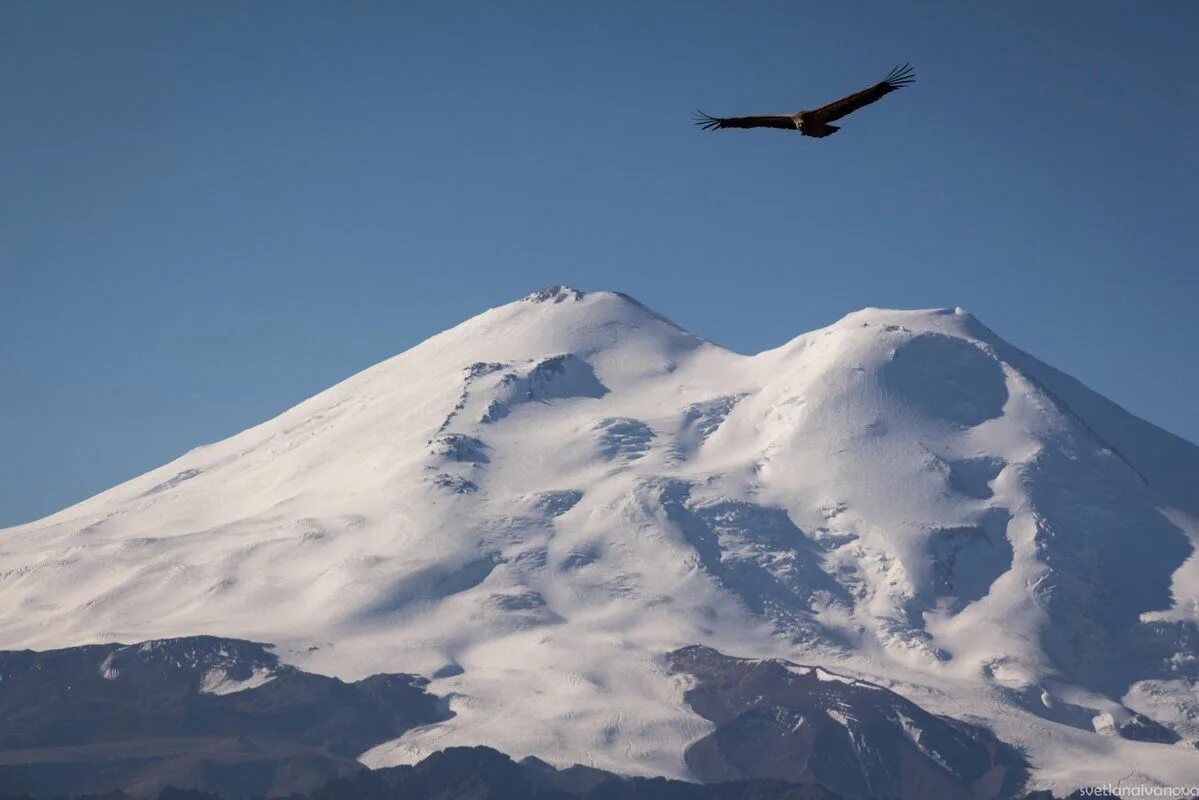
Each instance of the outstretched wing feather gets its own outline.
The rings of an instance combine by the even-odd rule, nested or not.
[[[815,117],[826,122],[834,121],[843,117],[864,106],[874,102],[891,92],[909,85],[915,81],[914,70],[907,64],[892,70],[884,80],[868,88],[835,101],[810,112]]]

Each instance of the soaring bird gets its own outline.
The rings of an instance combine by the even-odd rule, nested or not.
[[[876,101],[891,92],[909,85],[915,80],[913,67],[907,64],[892,70],[881,82],[816,109],[798,112],[793,114],[719,118],[710,116],[700,111],[696,111],[695,124],[706,130],[716,130],[730,128],[753,128],[766,127],[798,132],[805,136],[824,138],[836,132],[841,128],[828,123],[844,117],[862,107]]]

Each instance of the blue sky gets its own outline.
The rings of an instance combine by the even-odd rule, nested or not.
[[[0,4],[0,518],[0,526],[36,518],[280,412],[304,398],[475,313],[551,283],[623,290],[697,333],[745,353],[770,348],[859,307],[965,306],[1002,336],[1164,428],[1199,442],[1197,344],[1199,221],[1199,5],[1193,2],[695,3],[13,2]],[[688,122],[695,107],[720,115],[785,112],[823,103],[869,84],[905,60],[917,67],[918,84],[847,118],[839,135],[818,141],[771,131],[701,133]]]

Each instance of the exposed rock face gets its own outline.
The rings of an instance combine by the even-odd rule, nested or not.
[[[716,785],[703,785],[659,778],[624,778],[605,771],[578,765],[559,770],[538,759],[530,758],[515,762],[507,756],[487,747],[455,747],[433,754],[416,765],[381,769],[334,781],[313,795],[313,800],[541,800],[750,800],[839,800],[837,795],[817,786],[791,784],[780,781],[746,781]]]
[[[283,665],[266,644],[201,636],[126,644],[93,645],[46,652],[0,651],[0,785],[5,793],[34,792],[40,794],[96,792],[118,788],[147,793],[168,785],[224,792],[233,796],[279,794],[316,789],[332,778],[362,770],[354,756],[371,746],[395,737],[414,726],[447,718],[442,701],[424,691],[425,680],[407,675],[375,675],[351,684]]]
[[[560,770],[532,757],[515,762],[507,756],[487,747],[453,748],[434,754],[416,765],[357,772],[351,776],[335,779],[307,795],[294,795],[288,800],[841,800],[841,796],[817,786],[792,784],[776,780],[753,780],[704,785],[658,778],[623,778],[601,770],[577,765]],[[156,794],[158,800],[224,800],[222,795],[170,788]],[[105,795],[103,800],[126,800],[145,796],[120,791]],[[1022,800],[1054,800],[1052,793],[1042,791],[1026,795]],[[1102,792],[1085,795],[1080,792],[1072,794],[1067,800],[1081,800],[1085,797],[1112,797]],[[2,800],[29,800],[25,797],[13,798],[0,794]],[[76,800],[100,800],[94,794]]]
[[[754,778],[818,784],[848,797],[943,798],[989,798],[1013,796],[1024,782],[1024,760],[984,730],[931,714],[884,687],[834,674],[819,667],[797,665],[784,661],[731,658],[709,648],[693,645],[670,654],[672,669],[692,675],[697,683],[685,695],[692,708],[717,726],[714,732],[688,747],[685,760],[699,778],[712,782]]]

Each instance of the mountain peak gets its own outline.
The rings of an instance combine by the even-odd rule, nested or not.
[[[979,324],[974,316],[961,307],[916,309],[901,309],[870,307],[865,307],[848,313],[829,327],[838,328],[865,327],[879,327],[906,328],[919,331],[928,330],[972,336],[974,331],[979,330]]]
[[[593,359],[598,366],[606,357],[627,365],[643,361],[651,370],[653,365],[671,362],[704,343],[703,339],[687,331],[631,297],[612,291],[583,291],[564,285],[551,285],[516,300],[490,309],[419,345],[404,356],[411,356],[423,352],[444,359],[502,362],[567,354]]]
[[[538,303],[557,303],[582,300],[586,293],[563,284],[556,284],[538,290],[525,297],[525,302]]]
[[[604,313],[601,309],[608,309],[607,313],[622,316],[635,309],[634,314],[644,314],[658,321],[667,323],[677,330],[687,332],[683,328],[629,294],[609,290],[583,291],[564,284],[555,284],[535,291],[510,305],[521,306],[532,304],[551,306],[562,305],[573,307],[587,307],[597,309],[592,316],[602,317]]]

